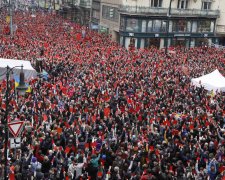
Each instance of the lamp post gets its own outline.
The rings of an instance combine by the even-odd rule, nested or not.
[[[13,33],[13,18],[12,20],[13,16],[12,9],[12,5],[13,5],[11,1],[13,0],[9,0],[9,4],[10,18],[10,34],[12,37]]]
[[[93,0],[90,0],[90,11],[89,24],[89,29],[92,29],[92,21],[93,15],[92,17],[93,9]]]
[[[168,50],[168,42],[169,36],[168,38],[169,34],[169,20],[171,13],[171,8],[172,0],[170,0],[169,9],[167,15],[167,22],[166,27],[167,25],[166,29],[167,33],[166,38],[166,44],[165,53],[167,56]]]
[[[6,78],[6,94],[5,92],[6,105],[5,116],[3,124],[4,124],[5,138],[4,147],[5,145],[4,152],[4,161],[5,159],[4,166],[4,180],[8,180],[7,173],[7,158],[8,142],[9,138],[8,131],[8,117],[9,111],[8,106],[9,108],[9,104],[10,98],[9,100],[10,90],[9,81],[10,75],[13,71],[14,68],[21,67],[20,77],[20,81],[18,87],[15,89],[20,93],[18,94],[24,95],[27,89],[27,85],[26,87],[24,79],[23,65],[19,66],[16,66],[12,68],[11,69],[8,65],[6,68],[6,74],[5,72]]]

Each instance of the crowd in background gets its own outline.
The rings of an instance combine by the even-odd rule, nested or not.
[[[225,162],[225,95],[221,92],[208,92],[202,88],[192,86],[190,79],[212,72],[217,69],[225,76],[225,64],[224,51],[216,48],[198,47],[188,49],[180,48],[175,48],[176,53],[165,55],[164,50],[159,50],[153,47],[130,51],[112,41],[110,35],[100,34],[79,25],[65,20],[57,15],[39,11],[33,15],[29,12],[16,11],[14,15],[15,31],[12,36],[6,35],[10,32],[4,18],[0,19],[0,24],[4,24],[0,36],[0,57],[10,59],[29,60],[35,65],[37,59],[43,59],[42,68],[49,73],[49,79],[35,78],[28,81],[33,91],[23,96],[15,95],[13,80],[11,80],[10,121],[20,120],[25,122],[24,129],[20,135],[22,139],[21,149],[11,149],[8,154],[8,172],[11,179],[45,179],[107,179],[118,180],[122,179],[143,180],[154,179],[201,180],[208,179],[212,180],[224,178]],[[4,122],[6,83],[4,79],[0,84],[0,119]],[[4,163],[4,129],[2,124],[0,131],[0,178],[3,177]],[[5,18],[6,12],[2,11],[0,16]]]

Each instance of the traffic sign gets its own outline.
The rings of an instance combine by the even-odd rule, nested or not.
[[[13,149],[17,148],[20,148],[21,146],[21,137],[16,137],[18,138],[10,138],[10,148],[12,149],[15,148]]]
[[[8,127],[13,136],[16,137],[18,136],[22,128],[24,122],[22,121],[16,121],[8,123]]]

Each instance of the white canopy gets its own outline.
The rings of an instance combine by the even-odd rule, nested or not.
[[[214,92],[216,91],[221,92],[219,91],[225,92],[225,77],[223,77],[221,73],[216,69],[216,70],[206,75],[204,75],[198,78],[195,78],[191,79],[192,84],[198,87],[199,87],[203,86],[204,88],[205,89],[209,91],[213,90]]]
[[[21,66],[23,65],[23,70],[25,75],[25,79],[28,80],[32,78],[33,78],[37,77],[37,73],[35,69],[32,66],[30,62],[31,61],[20,60],[8,59],[0,58],[0,74],[4,74],[2,73],[6,72],[6,67],[9,66],[10,68],[14,68],[13,70],[13,74],[15,75],[19,75],[21,70]],[[4,75],[0,77],[0,81],[2,79],[4,79],[7,77]],[[17,66],[19,67],[16,67]]]

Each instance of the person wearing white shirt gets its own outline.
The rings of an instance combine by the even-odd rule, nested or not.
[[[76,178],[74,179],[79,179],[82,174],[82,170],[84,165],[86,161],[86,158],[81,155],[77,158],[77,163],[75,168],[76,172]]]

